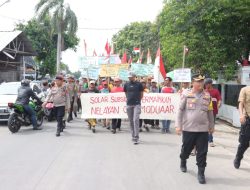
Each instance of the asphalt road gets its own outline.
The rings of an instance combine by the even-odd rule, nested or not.
[[[195,162],[195,157],[191,157],[188,161],[188,172],[184,174],[180,172],[179,165],[179,157],[181,142],[181,137],[174,134],[162,134],[157,130],[152,130],[149,133],[145,132],[141,133],[141,143],[138,145],[133,145],[129,131],[126,122],[122,122],[122,131],[112,135],[108,130],[98,126],[96,135],[88,130],[85,122],[80,119],[75,119],[67,128],[60,138],[55,137],[55,122],[49,123],[45,123],[42,131],[34,131],[30,128],[22,128],[17,134],[11,134],[3,123],[0,126],[0,190],[114,190],[196,190],[205,189],[203,190],[225,189],[230,190],[249,189],[250,185],[250,162],[249,150],[240,170],[234,169],[233,164],[234,154],[237,144],[237,136],[234,132],[220,131],[215,134],[215,141],[218,145],[214,148],[209,148],[208,161],[206,172],[207,185],[202,185],[198,184],[196,175],[197,169]]]

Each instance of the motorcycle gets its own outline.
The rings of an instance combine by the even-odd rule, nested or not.
[[[30,117],[25,111],[22,105],[13,103],[8,103],[8,106],[12,111],[8,120],[8,127],[11,132],[14,133],[18,132],[22,125],[23,126],[29,126],[32,124],[31,121]],[[37,127],[39,127],[43,124],[43,120],[44,114],[42,106],[37,103],[36,101],[30,100],[29,105],[35,112],[36,114],[37,123]]]

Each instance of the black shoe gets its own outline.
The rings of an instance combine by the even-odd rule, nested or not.
[[[77,113],[74,113],[75,117],[77,117]]]
[[[110,130],[110,127],[105,128],[108,130]]]
[[[137,139],[134,140],[134,145],[138,145],[139,144],[139,140]]]
[[[235,158],[234,163],[234,167],[237,169],[239,169],[241,161],[239,159]]]
[[[204,172],[205,172],[205,168],[200,168],[199,166],[198,171],[198,180],[200,184],[205,184],[206,182]]]
[[[56,137],[59,137],[60,136],[60,132],[57,132],[56,135]]]
[[[113,129],[110,131],[114,134],[117,132],[115,131],[117,130]]]
[[[66,127],[66,122],[67,121],[63,120],[63,129],[67,128]]]
[[[92,132],[95,133],[96,132],[95,127],[92,127]]]
[[[42,128],[35,127],[35,128],[32,129],[34,130],[42,130]]]
[[[68,123],[73,120],[72,116],[71,118],[70,116],[67,120]]]
[[[181,163],[180,168],[182,172],[186,173],[187,172],[186,161],[187,160],[181,160]]]
[[[119,131],[121,131],[121,128],[118,128]]]
[[[141,128],[140,127],[139,132],[143,132],[143,129]]]
[[[150,130],[148,129],[150,128],[144,125],[144,127],[148,133]]]

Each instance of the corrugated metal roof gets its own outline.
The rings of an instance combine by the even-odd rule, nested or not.
[[[12,41],[19,35],[23,32],[21,31],[14,31],[10,32],[0,32],[0,51],[1,51]]]
[[[20,51],[26,52],[25,53],[25,54],[21,52],[18,52],[19,55],[23,55],[22,54],[26,56],[29,55],[29,56],[33,56],[37,55],[35,51],[32,46],[31,41],[26,37],[25,33],[24,33],[21,31],[15,30],[17,31],[4,32],[0,32],[0,52],[14,40],[15,40],[14,43],[15,41],[18,45],[21,42],[23,42],[24,46],[23,48],[21,47]]]

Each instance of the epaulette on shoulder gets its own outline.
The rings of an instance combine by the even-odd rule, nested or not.
[[[186,89],[188,90],[184,90],[183,95],[187,97],[194,97],[194,94],[193,94],[191,89]]]

